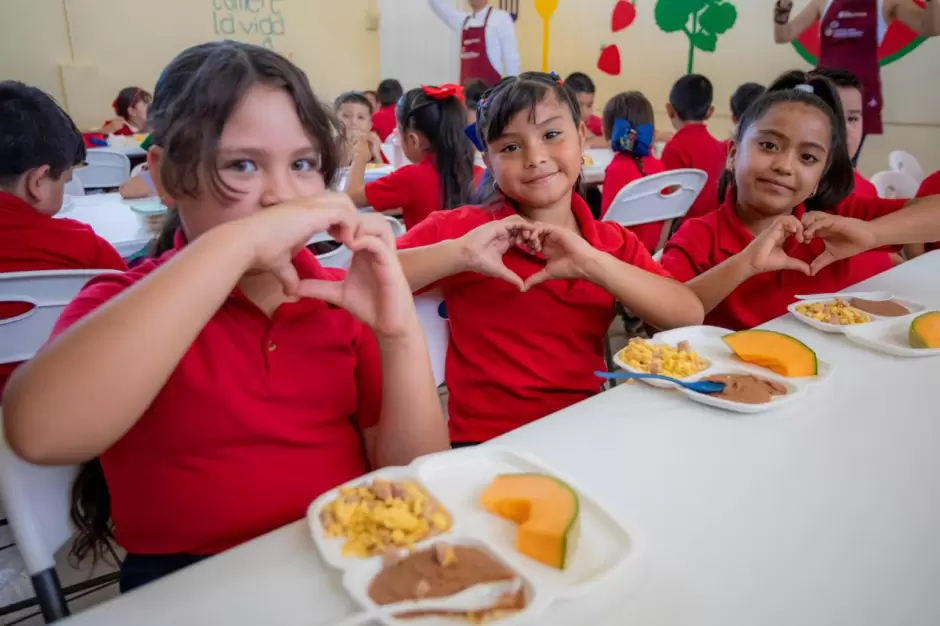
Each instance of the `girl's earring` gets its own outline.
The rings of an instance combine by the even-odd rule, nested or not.
[[[497,192],[501,193],[501,189],[498,182],[494,180],[493,185],[494,190]]]

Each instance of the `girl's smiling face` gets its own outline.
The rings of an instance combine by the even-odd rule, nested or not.
[[[733,167],[738,203],[749,207],[768,217],[790,213],[796,207],[814,195],[828,164],[832,133],[829,120],[823,111],[799,102],[775,104],[746,130],[739,145],[731,141],[729,153],[729,166]]]
[[[485,159],[503,193],[524,207],[545,208],[567,198],[575,186],[580,175],[585,141],[585,128],[576,124],[568,105],[559,102],[551,91],[531,109],[523,110],[516,114],[498,137],[488,143]]]

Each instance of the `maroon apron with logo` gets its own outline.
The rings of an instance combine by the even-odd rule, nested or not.
[[[864,134],[882,134],[883,130],[881,115],[883,103],[878,54],[879,43],[878,34],[880,2],[876,0],[833,0],[821,21],[821,48],[819,62],[820,67],[852,71],[863,84]]]
[[[486,49],[486,28],[493,9],[489,7],[482,27],[466,28],[471,16],[467,17],[463,24],[461,48],[461,61],[460,84],[466,86],[470,81],[481,80],[489,87],[496,85],[502,78],[500,74],[491,63],[488,57]]]

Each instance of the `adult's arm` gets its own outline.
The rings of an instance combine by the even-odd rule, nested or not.
[[[778,9],[789,6],[792,10],[792,0],[779,0],[775,5],[774,39],[777,44],[789,43],[801,36],[821,15],[825,0],[812,0],[791,20],[788,12],[788,20],[783,24],[778,23],[776,19]]]
[[[432,11],[450,28],[457,31],[462,30],[464,22],[469,14],[455,9],[453,0],[427,0]]]
[[[497,34],[502,57],[503,77],[519,75],[521,62],[514,21],[509,13],[503,11],[499,11],[492,17],[498,17],[497,26]]]
[[[917,35],[928,37],[940,34],[940,4],[935,0],[928,0],[924,9],[911,0],[895,0],[890,8],[888,19],[896,19],[914,31]]]

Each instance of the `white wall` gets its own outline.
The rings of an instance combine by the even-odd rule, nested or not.
[[[380,71],[382,78],[397,78],[406,90],[424,84],[456,83],[459,79],[459,34],[449,29],[431,10],[427,0],[379,0]],[[465,4],[459,0],[452,0],[456,6]]]

